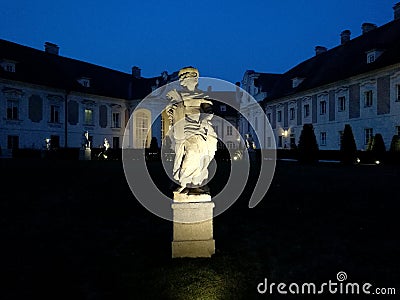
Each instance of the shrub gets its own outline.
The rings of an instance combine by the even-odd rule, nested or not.
[[[344,130],[343,134],[341,138],[341,145],[340,149],[341,155],[341,162],[347,164],[352,164],[355,162],[357,154],[357,149],[354,137],[351,126],[349,124],[345,124]]]
[[[313,125],[311,124],[304,124],[300,135],[297,152],[298,152],[298,158],[299,162],[306,163],[312,163],[317,161],[318,159],[318,150],[319,150],[314,131]]]

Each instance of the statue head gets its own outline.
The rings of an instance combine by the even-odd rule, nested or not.
[[[178,75],[181,85],[187,88],[192,91],[197,87],[198,83],[199,73],[198,69],[195,68],[191,66],[187,67],[185,67],[179,70]]]

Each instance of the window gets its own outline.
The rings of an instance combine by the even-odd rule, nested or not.
[[[400,99],[400,84],[396,85],[396,97],[395,101],[398,101],[399,103]]]
[[[151,135],[150,128],[150,120],[151,118],[150,111],[142,109],[140,109],[135,113],[134,118],[136,124],[135,125],[135,132],[136,136],[135,140],[136,148],[142,149],[147,147],[147,144],[150,143],[148,137],[152,136]]]
[[[18,149],[19,147],[19,136],[9,135],[7,138],[7,149]]]
[[[89,125],[93,125],[93,110],[91,109],[86,108],[84,112],[84,124]]]
[[[51,105],[50,108],[50,122],[53,123],[59,123],[60,121],[59,117],[60,115],[60,106],[55,105]]]
[[[8,100],[7,103],[7,119],[10,120],[18,120],[19,116],[18,117],[19,107],[18,103],[19,104],[17,100]]]
[[[119,128],[121,127],[120,122],[120,113],[116,112],[113,112],[112,115],[112,123],[114,128]]]
[[[327,137],[326,132],[321,132],[320,135],[320,145],[325,146],[326,146],[326,139]]]
[[[340,96],[339,98],[338,96],[338,111],[345,111],[346,107],[346,98],[344,96]]]
[[[309,104],[305,104],[304,107],[304,117],[308,117],[310,114],[310,108]]]
[[[227,134],[228,136],[232,135],[232,130],[233,132],[232,126],[227,126]]]
[[[15,65],[13,64],[8,64],[5,66],[5,70],[8,72],[15,72]]]
[[[120,142],[120,138],[118,137],[113,137],[113,149],[118,149],[119,147]]]
[[[321,101],[320,104],[320,113],[321,115],[325,115],[326,113],[326,101]]]
[[[364,144],[367,145],[369,144],[370,140],[374,139],[373,138],[373,129],[371,128],[366,128],[365,131],[365,137]]]
[[[369,90],[364,93],[364,107],[371,107],[373,102],[373,95],[372,90]]]
[[[4,60],[0,63],[1,65],[1,67],[5,70],[3,71],[10,72],[14,73],[16,71],[15,67],[15,63],[17,62],[14,62],[10,61]]]
[[[235,149],[236,148],[234,143],[230,141],[229,140],[226,144],[227,149]]]
[[[272,147],[272,139],[269,135],[267,138],[267,147]]]
[[[371,63],[375,61],[375,53],[369,53],[367,56],[367,63]]]
[[[89,78],[85,78],[81,77],[83,78],[78,79],[78,81],[82,86],[86,87],[90,87],[90,80]]]
[[[281,122],[282,120],[282,111],[278,111],[277,114],[277,122]]]
[[[294,120],[295,118],[295,110],[292,106],[292,108],[290,108],[290,120]]]
[[[283,144],[283,136],[278,136],[278,147],[281,148],[282,148]]]

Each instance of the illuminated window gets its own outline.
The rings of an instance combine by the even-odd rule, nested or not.
[[[60,115],[60,106],[55,105],[51,105],[50,108],[50,122],[53,123],[59,123],[60,121],[59,117]]]
[[[121,127],[120,120],[120,113],[115,112],[113,113],[112,114],[112,123],[114,128],[119,128]]]
[[[338,110],[341,111],[345,111],[346,107],[346,98],[344,96],[340,96],[339,98],[338,96]]]
[[[138,110],[135,114],[134,118],[135,120],[135,143],[136,147],[142,149],[147,147],[149,142],[150,130],[150,112],[146,110]]]
[[[326,132],[321,132],[320,135],[320,145],[325,146],[326,146],[326,142],[327,136]]]
[[[19,116],[19,102],[16,100],[8,100],[7,103],[7,117],[6,115],[7,120],[18,120]]]
[[[369,90],[364,93],[364,107],[371,107],[373,103],[373,95],[372,90]]]
[[[86,108],[84,111],[84,124],[89,125],[93,125],[93,110],[91,109]]]
[[[364,144],[367,145],[368,145],[368,144],[373,138],[373,129],[371,128],[366,128],[364,131],[365,138],[364,140]]]
[[[326,101],[321,101],[320,104],[320,113],[321,115],[325,115],[326,114],[326,110],[327,104],[326,106]]]

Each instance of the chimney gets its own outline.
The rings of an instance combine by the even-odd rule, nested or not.
[[[322,46],[316,46],[315,49],[315,55],[318,55],[327,51],[327,48]]]
[[[342,31],[340,35],[341,39],[341,43],[342,45],[348,42],[349,40],[350,42],[351,31],[349,30],[345,30],[343,31]]]
[[[135,78],[141,78],[141,69],[139,67],[135,66],[133,66],[132,69],[132,76]]]
[[[395,20],[400,19],[400,2],[396,3],[393,7],[394,13],[394,18]]]
[[[54,55],[59,55],[59,46],[53,43],[47,42],[46,41],[44,45],[45,49],[45,52],[47,53],[56,54]]]
[[[378,27],[374,24],[370,23],[363,23],[362,26],[362,34],[364,34]]]

